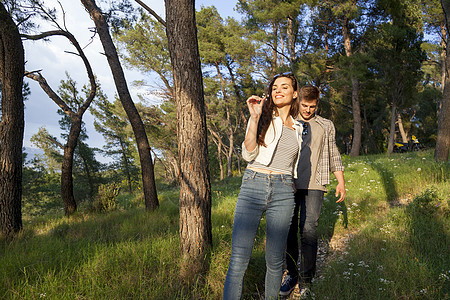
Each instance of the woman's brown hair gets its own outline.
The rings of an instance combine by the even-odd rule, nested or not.
[[[266,146],[265,141],[264,143],[265,136],[270,124],[272,121],[274,112],[276,112],[276,107],[273,101],[272,96],[272,90],[275,80],[279,78],[285,77],[291,79],[293,90],[298,92],[298,83],[293,73],[289,72],[279,74],[273,77],[268,87],[267,98],[264,102],[261,116],[259,120],[257,131],[257,141],[258,145]],[[293,99],[290,109],[289,115],[290,115],[295,119],[299,112],[299,93],[297,93],[297,97]]]

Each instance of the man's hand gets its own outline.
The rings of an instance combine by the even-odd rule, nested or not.
[[[337,172],[333,172],[338,182],[338,184],[336,187],[336,192],[335,196],[338,197],[340,193],[340,198],[335,202],[338,203],[344,201],[346,193],[345,186],[345,182],[344,178],[343,171],[335,171]]]
[[[338,184],[336,187],[336,191],[335,196],[338,197],[340,193],[340,198],[335,202],[338,203],[344,201],[346,194],[346,192],[344,184]]]

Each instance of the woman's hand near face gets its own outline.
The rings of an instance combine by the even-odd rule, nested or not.
[[[263,105],[266,98],[266,97],[261,98],[261,97],[254,95],[253,95],[247,99],[247,105],[252,119],[257,120],[259,120],[260,115],[261,117],[262,109]]]
[[[247,104],[250,114],[250,118],[249,125],[244,142],[245,147],[248,151],[252,151],[256,148],[257,144],[257,130],[259,119],[261,115],[264,102],[267,97],[262,98],[258,96],[253,95],[247,99]]]

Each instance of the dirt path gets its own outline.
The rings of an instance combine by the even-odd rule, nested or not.
[[[316,274],[315,279],[320,278],[322,273],[328,262],[343,254],[345,252],[349,242],[352,238],[356,232],[348,232],[342,235],[335,235],[329,242],[321,239],[319,241],[318,249],[316,270]],[[298,288],[296,287],[289,297],[283,297],[280,299],[289,300],[297,300],[302,299],[299,294]]]

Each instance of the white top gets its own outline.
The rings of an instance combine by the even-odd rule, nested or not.
[[[258,145],[256,147],[253,151],[248,151],[245,146],[244,141],[242,144],[242,155],[244,159],[249,162],[254,161],[266,166],[270,164],[272,160],[279,141],[282,134],[283,123],[280,117],[274,116],[269,126],[264,139],[266,146]],[[295,162],[294,166],[297,166],[300,154],[301,147],[302,141],[302,130],[300,122],[294,122],[293,118],[289,116],[292,120],[293,125],[296,132],[296,136],[298,145],[298,153]],[[298,168],[294,167],[294,178],[297,178],[297,169]],[[248,123],[247,132],[250,124],[250,120]]]
[[[298,154],[299,146],[296,138],[297,132],[293,129],[284,125],[283,125],[282,129],[282,133],[275,151],[271,162],[266,166],[253,160],[248,165],[248,167],[251,167],[279,172],[279,173],[292,175],[295,162]]]

